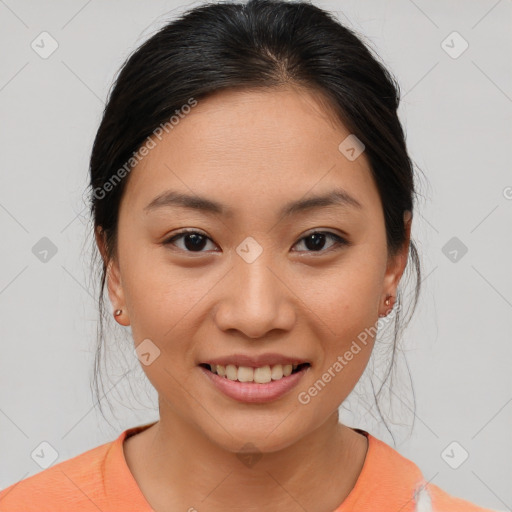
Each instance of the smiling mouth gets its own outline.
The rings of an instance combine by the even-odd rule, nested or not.
[[[255,368],[246,366],[237,366],[230,364],[226,366],[222,365],[211,365],[203,362],[200,366],[219,376],[227,379],[233,381],[248,383],[264,384],[280,380],[292,374],[297,373],[310,366],[310,363],[268,365]]]

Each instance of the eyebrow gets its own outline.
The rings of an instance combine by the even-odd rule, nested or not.
[[[165,207],[178,207],[200,211],[212,214],[219,214],[228,217],[232,217],[234,213],[232,209],[220,203],[213,200],[195,195],[190,195],[175,191],[169,190],[154,198],[144,209],[145,213]],[[362,209],[363,205],[345,190],[338,188],[327,193],[293,201],[287,204],[281,209],[280,214],[281,218],[288,217],[298,213],[321,207],[335,206],[350,207],[358,209]]]

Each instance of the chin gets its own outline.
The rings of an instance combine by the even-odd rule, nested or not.
[[[312,425],[310,429],[303,417],[291,419],[293,413],[289,415],[289,411],[283,410],[270,415],[260,416],[256,414],[245,414],[237,416],[230,416],[229,421],[225,415],[222,427],[217,424],[205,426],[203,432],[210,441],[226,450],[237,454],[242,451],[254,449],[256,453],[272,453],[285,449],[297,442],[316,427]]]

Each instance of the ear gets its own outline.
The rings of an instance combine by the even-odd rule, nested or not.
[[[125,326],[130,325],[128,313],[126,307],[120,271],[118,262],[116,258],[110,258],[109,260],[106,244],[105,234],[100,226],[96,228],[95,233],[96,242],[103,261],[106,266],[106,281],[109,298],[114,310],[122,310],[121,314],[115,317],[117,322]]]
[[[396,254],[389,258],[384,279],[384,297],[381,299],[383,304],[388,295],[394,296],[393,303],[394,304],[396,297],[396,293],[399,283],[407,264],[410,242],[410,236],[412,221],[412,213],[408,210],[404,212],[404,220],[406,237],[402,246]],[[390,309],[391,305],[386,308]]]

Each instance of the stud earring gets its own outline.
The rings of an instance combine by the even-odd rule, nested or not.
[[[390,299],[394,298],[393,297],[392,295],[388,295],[384,303],[387,306],[391,305],[390,304]],[[389,312],[385,313],[387,314],[379,314],[379,317],[382,318],[382,317],[386,317]]]
[[[116,317],[122,314],[122,309],[117,309],[116,311],[115,309],[114,316]]]

